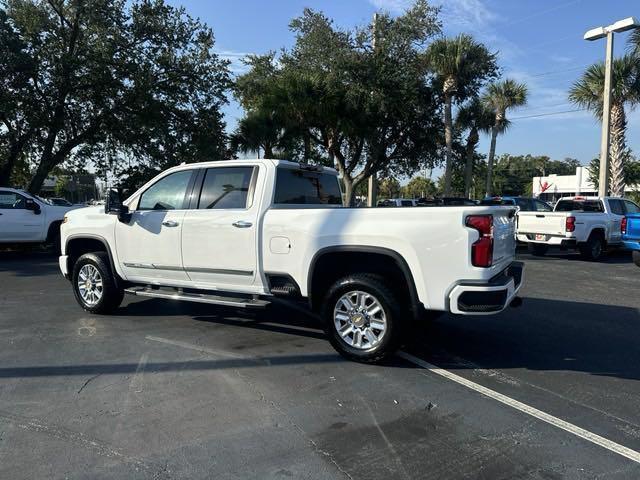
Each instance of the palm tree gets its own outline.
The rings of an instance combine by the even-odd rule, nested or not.
[[[508,121],[505,114],[509,110],[526,104],[528,92],[527,86],[523,83],[519,83],[511,78],[489,84],[486,91],[482,97],[482,101],[489,110],[493,111],[494,119],[491,129],[491,141],[488,159],[487,172],[486,196],[490,196],[492,192],[492,175],[496,144],[498,134],[504,132],[508,125]]]
[[[471,94],[475,93],[484,80],[495,75],[497,68],[495,60],[496,55],[490,53],[484,45],[474,40],[470,35],[461,34],[454,38],[445,38],[434,41],[428,48],[426,57],[430,67],[434,72],[442,84],[442,92],[444,99],[444,117],[446,152],[444,194],[449,195],[451,190],[453,151],[453,134],[452,105],[454,97],[460,100]]]
[[[615,196],[623,196],[625,184],[624,171],[624,160],[627,154],[626,139],[626,129],[627,125],[625,107],[633,108],[640,100],[640,59],[630,54],[614,60],[612,66],[612,78],[610,120],[610,145],[609,149],[610,163],[610,195]],[[589,67],[578,81],[571,87],[568,100],[591,111],[598,119],[602,119],[605,70],[604,63],[598,63]]]
[[[459,110],[456,120],[456,126],[459,131],[463,131],[468,130],[465,148],[465,158],[466,156],[464,177],[465,181],[464,196],[469,198],[473,173],[473,162],[480,133],[489,133],[494,122],[494,114],[482,103],[478,97],[474,97],[471,101]]]

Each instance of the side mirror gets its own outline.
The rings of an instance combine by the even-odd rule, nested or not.
[[[41,209],[37,202],[36,203],[33,199],[27,198],[25,202],[25,208],[28,210],[32,211],[34,214],[38,215],[41,213]]]
[[[105,213],[110,214],[116,214],[119,221],[125,223],[129,223],[131,216],[128,206],[122,204],[122,202],[120,190],[110,189],[107,193],[105,200]]]

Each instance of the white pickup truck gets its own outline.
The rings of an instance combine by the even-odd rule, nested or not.
[[[553,212],[518,212],[517,239],[528,244],[529,250],[535,255],[541,256],[546,254],[549,246],[559,246],[563,248],[577,248],[585,259],[598,260],[602,255],[606,248],[622,245],[621,223],[627,209],[626,204],[636,205],[629,200],[613,197],[603,197],[605,198],[576,196],[564,198],[558,201]]]
[[[90,207],[68,213],[62,226],[61,272],[71,280],[77,302],[91,313],[107,313],[121,304],[123,293],[248,308],[264,308],[274,295],[303,300],[322,317],[331,343],[344,357],[367,362],[378,361],[396,350],[415,319],[421,318],[425,310],[446,311],[464,315],[496,313],[521,300],[516,296],[523,280],[523,264],[515,262],[514,209],[506,207],[436,207],[425,209],[343,208],[336,170],[279,160],[231,160],[178,166],[161,173],[122,203],[110,201],[105,207]]]
[[[59,254],[60,250],[59,243],[60,237],[60,226],[65,214],[76,207],[60,206],[50,204],[21,190],[4,187],[0,187],[0,244],[45,243],[51,243]]]

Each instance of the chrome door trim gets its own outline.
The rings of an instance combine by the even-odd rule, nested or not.
[[[180,266],[174,266],[157,264],[149,263],[125,262],[124,261],[124,266],[131,268],[151,269],[164,270],[176,271],[180,271],[185,270]]]
[[[254,272],[252,271],[229,269],[202,268],[204,267],[185,267],[186,273],[204,273],[219,274],[234,275],[249,276],[253,276]]]

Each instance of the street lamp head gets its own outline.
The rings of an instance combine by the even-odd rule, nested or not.
[[[608,27],[607,26],[607,30],[615,32],[621,32],[629,30],[640,27],[640,23],[638,23],[633,17],[629,17],[622,20],[616,22]]]
[[[629,30],[640,27],[640,23],[633,17],[629,17],[618,21],[613,24],[606,27],[598,27],[590,30],[585,33],[583,38],[586,40],[591,41],[606,37],[607,34],[611,32],[621,32]]]
[[[602,38],[606,37],[607,33],[607,32],[604,27],[598,27],[587,31],[584,35],[584,40],[593,41]]]

